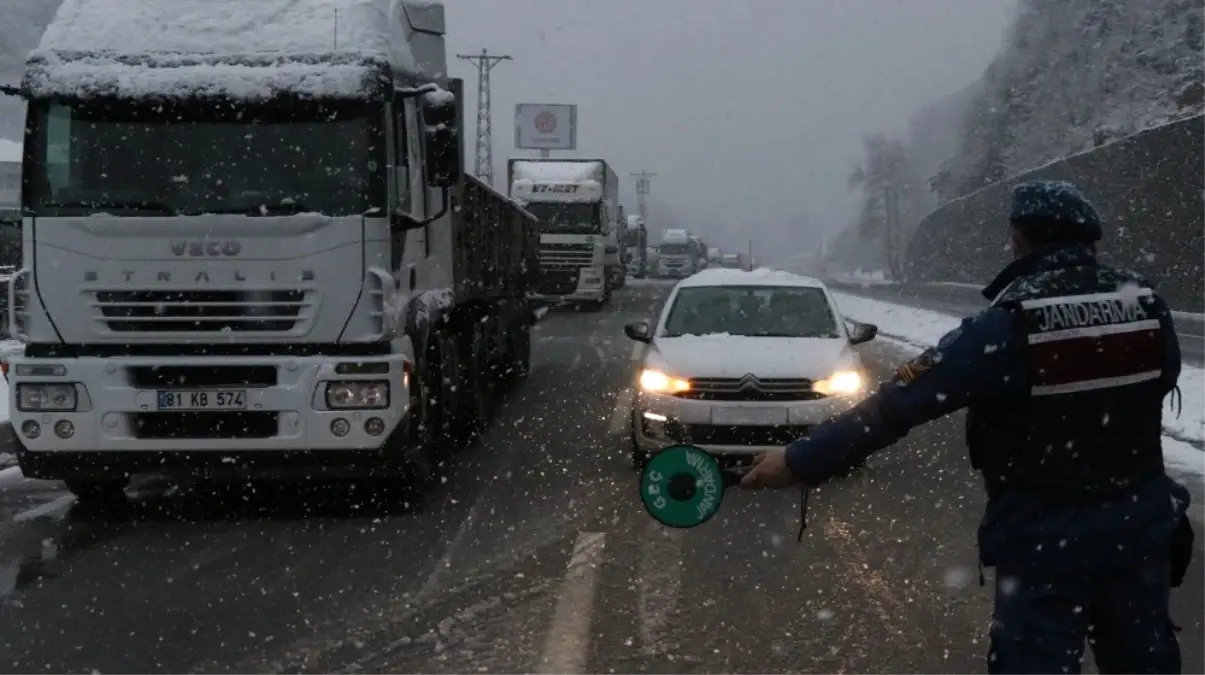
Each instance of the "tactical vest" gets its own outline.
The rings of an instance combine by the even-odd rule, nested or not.
[[[1086,503],[1110,498],[1164,472],[1161,444],[1163,388],[1160,383],[1164,352],[1156,298],[1151,287],[1135,275],[1094,264],[1043,271],[1014,280],[992,304],[1015,312],[1015,339],[1021,341],[1027,379],[1028,397],[971,405],[967,418],[967,440],[973,466],[983,474],[989,497],[1006,491],[1032,495],[1051,505]]]

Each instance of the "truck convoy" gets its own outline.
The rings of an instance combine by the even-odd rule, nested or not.
[[[609,299],[619,276],[627,276],[619,251],[619,226],[618,179],[613,169],[603,159],[511,159],[508,163],[509,194],[539,220],[539,283],[534,297],[541,302],[583,304],[599,310]]]
[[[27,346],[9,361],[10,413],[19,464],[25,477],[62,480],[83,498],[119,497],[131,473],[177,469],[201,473],[228,467],[237,475],[297,468],[306,479],[345,472],[386,483],[432,477],[448,449],[471,439],[489,424],[496,384],[529,370],[533,314],[528,304],[539,244],[535,218],[462,169],[462,82],[447,78],[444,8],[431,0],[296,0],[282,13],[278,3],[209,0],[201,18],[161,0],[126,0],[117,16],[108,0],[65,0],[27,63],[20,90],[28,105],[21,202],[23,263],[9,289],[11,329]]]
[[[663,232],[661,244],[658,248],[658,262],[659,276],[667,278],[683,278],[691,276],[706,267],[706,246],[686,229],[668,229]]]
[[[647,230],[643,216],[638,214],[626,216],[627,226],[625,237],[625,248],[627,252],[627,268],[628,274],[636,278],[645,278],[649,272],[649,266],[647,236]]]

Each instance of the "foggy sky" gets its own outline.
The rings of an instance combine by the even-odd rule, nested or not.
[[[493,142],[495,186],[505,191],[505,159],[514,156],[538,156],[538,152],[513,149],[514,103],[523,102],[578,104],[578,152],[553,155],[598,156],[611,160],[621,178],[625,206],[635,209],[631,171],[654,170],[650,212],[655,229],[658,205],[721,245],[742,245],[749,232],[768,246],[787,246],[780,232],[805,211],[818,227],[831,231],[843,225],[854,211],[855,196],[846,189],[846,177],[861,154],[861,135],[873,131],[902,133],[913,111],[979,78],[1002,42],[1015,0],[533,0],[446,0],[451,75],[467,80],[466,141],[471,167],[476,101],[476,69],[455,53],[508,54],[515,59],[492,70]]]

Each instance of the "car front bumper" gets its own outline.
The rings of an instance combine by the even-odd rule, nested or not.
[[[807,435],[810,428],[827,421],[856,404],[864,395],[853,397],[827,397],[822,399],[766,402],[726,402],[703,401],[638,392],[634,399],[631,422],[635,444],[643,453],[654,454],[670,446],[686,443],[697,446],[715,455],[726,456],[754,455],[768,450],[781,448],[798,438]]]

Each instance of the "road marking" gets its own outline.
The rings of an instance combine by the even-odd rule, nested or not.
[[[577,536],[558,600],[555,612],[540,660],[535,672],[542,674],[585,673],[590,646],[590,630],[600,566],[602,562],[605,543],[605,533],[579,532]]]
[[[607,432],[608,436],[618,436],[624,434],[628,429],[630,415],[635,395],[635,390],[631,388],[625,388],[617,397],[616,406],[610,419]]]
[[[413,605],[420,605],[438,591],[450,572],[452,558],[473,523],[476,522],[482,495],[479,495],[462,521],[455,534],[445,548],[444,552],[413,601]]]
[[[638,572],[639,594],[639,610],[641,653],[647,656],[657,655],[662,649],[661,641],[664,632],[676,610],[681,590],[681,572],[684,532],[680,530],[668,530],[650,519],[644,531]]]

